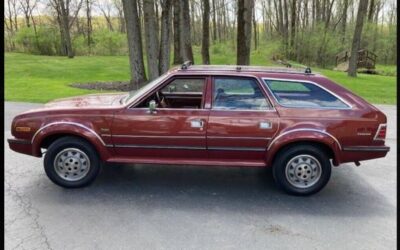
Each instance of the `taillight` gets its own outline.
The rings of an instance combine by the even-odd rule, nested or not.
[[[380,124],[375,135],[374,140],[385,140],[386,136],[386,131],[387,125],[385,124]]]

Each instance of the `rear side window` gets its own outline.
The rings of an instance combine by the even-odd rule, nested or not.
[[[285,81],[281,80],[273,80],[265,79],[264,82],[272,92],[274,96],[279,103],[284,106],[291,107],[299,107],[322,108],[349,108],[349,106],[339,99],[339,98],[320,87],[314,84],[306,82]]]
[[[213,109],[236,110],[265,110],[270,108],[269,104],[266,99],[257,83],[254,79],[244,78],[225,77],[223,78],[214,78],[213,93]]]

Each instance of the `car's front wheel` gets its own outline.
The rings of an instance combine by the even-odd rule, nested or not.
[[[327,153],[322,149],[313,145],[297,145],[288,148],[278,153],[273,165],[273,176],[277,184],[285,191],[290,194],[299,195],[310,195],[318,192],[328,183],[331,173],[331,164]]]
[[[47,176],[56,184],[66,188],[76,188],[86,186],[93,182],[100,170],[100,161],[96,151],[91,144],[84,140],[76,137],[69,136],[63,137],[53,142],[49,147],[44,158],[44,166]]]

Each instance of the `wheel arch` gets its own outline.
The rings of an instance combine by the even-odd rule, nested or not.
[[[339,158],[341,149],[341,145],[337,139],[331,135],[323,131],[311,130],[304,130],[291,133],[284,133],[272,140],[268,146],[267,152],[266,163],[267,166],[271,166],[278,153],[292,146],[301,145],[312,145],[321,148],[328,154],[329,158],[333,160],[333,163],[336,167],[340,162]]]
[[[54,141],[60,138],[67,136],[71,136],[76,137],[82,139],[86,141],[92,145],[97,152],[99,156],[102,160],[106,160],[110,157],[110,153],[107,148],[107,146],[100,136],[93,130],[85,126],[80,124],[70,123],[53,123],[42,127],[41,129],[36,132],[32,139],[33,153],[34,155],[41,156],[41,148],[46,148],[50,146]]]

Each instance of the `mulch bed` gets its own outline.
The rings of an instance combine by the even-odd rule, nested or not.
[[[79,83],[73,83],[69,84],[69,86],[82,89],[109,91],[130,91],[130,82],[116,81],[114,82],[99,82]]]

